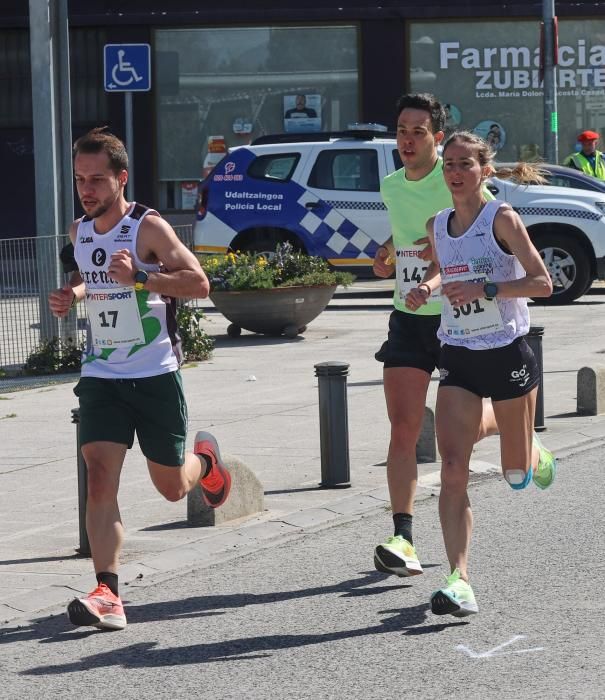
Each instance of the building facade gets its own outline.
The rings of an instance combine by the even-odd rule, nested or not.
[[[152,51],[152,90],[133,94],[135,183],[137,200],[154,205],[179,223],[191,220],[197,182],[213,156],[208,154],[211,137],[222,137],[227,146],[241,145],[262,134],[307,130],[341,130],[356,122],[375,122],[394,127],[396,98],[405,91],[434,92],[448,107],[448,129],[468,127],[491,141],[503,161],[540,157],[544,140],[540,53],[541,1],[429,0],[420,6],[414,2],[308,2],[296,7],[277,1],[202,3],[186,0],[73,1],[69,3],[72,128],[74,139],[92,127],[105,124],[124,137],[124,95],[105,92],[103,82],[103,48],[106,44],[149,43]],[[5,0],[0,9],[0,153],[7,176],[0,191],[3,220],[0,237],[30,236],[35,234],[33,141],[27,0]],[[605,129],[605,2],[556,1],[558,20],[559,147],[561,159],[574,149],[578,131]]]

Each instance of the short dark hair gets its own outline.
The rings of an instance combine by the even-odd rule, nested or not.
[[[445,110],[441,104],[434,95],[427,93],[415,93],[411,94],[405,94],[398,99],[397,104],[397,118],[405,108],[424,110],[430,114],[433,133],[445,130],[446,116]]]
[[[128,170],[129,165],[128,156],[124,143],[117,137],[109,132],[106,127],[98,127],[91,130],[87,133],[76,140],[73,147],[73,159],[79,154],[94,154],[103,152],[107,154],[109,161],[110,167],[116,174],[123,170]]]

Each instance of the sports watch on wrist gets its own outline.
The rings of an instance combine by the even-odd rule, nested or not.
[[[498,292],[498,285],[492,282],[488,282],[483,285],[484,298],[488,301],[492,301],[496,296]]]
[[[136,291],[140,291],[144,289],[146,283],[147,283],[149,276],[147,272],[143,270],[137,270],[134,276],[134,283],[135,281],[134,287]]]

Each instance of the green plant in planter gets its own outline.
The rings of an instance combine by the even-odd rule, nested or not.
[[[204,269],[211,282],[212,291],[239,291],[298,286],[332,286],[337,285],[346,286],[352,283],[354,276],[349,273],[331,270],[327,262],[322,258],[305,254],[295,250],[290,242],[277,244],[275,254],[269,257],[247,253],[229,253],[220,257],[206,257],[203,263]]]

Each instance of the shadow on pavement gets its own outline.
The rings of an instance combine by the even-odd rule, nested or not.
[[[357,638],[375,634],[396,633],[410,634],[440,632],[449,627],[468,624],[463,622],[417,627],[426,621],[429,607],[427,603],[400,610],[386,610],[379,613],[387,616],[376,625],[316,634],[278,634],[262,636],[235,638],[219,642],[193,644],[176,648],[156,649],[157,642],[143,642],[119,649],[92,655],[76,661],[61,664],[33,667],[19,675],[36,676],[69,673],[113,666],[136,669],[166,667],[234,660],[266,658],[276,651]],[[246,599],[250,596],[232,596],[236,599],[242,598]],[[305,591],[296,592],[305,595]]]
[[[361,629],[314,635],[272,635],[265,637],[235,640],[212,644],[202,644],[180,650],[155,650],[151,659],[137,656],[139,649],[147,649],[150,653],[153,645],[135,645],[116,652],[91,657],[75,664],[36,668],[22,672],[26,674],[58,673],[104,665],[150,666],[174,665],[182,654],[203,661],[209,661],[236,656],[243,650],[255,652],[327,642],[338,639],[391,631],[400,631],[422,623],[425,619],[428,605],[396,611],[395,615],[377,625]],[[177,600],[135,605],[129,605],[127,588],[122,589],[122,596],[126,607],[129,625],[164,620],[188,619],[213,615],[226,615],[230,609],[281,602],[329,594],[339,594],[343,597],[371,596],[411,587],[407,584],[376,585],[387,578],[377,571],[361,572],[359,577],[331,585],[288,591],[278,591],[261,594],[247,593],[243,594],[198,596]],[[74,628],[65,614],[39,618],[22,625],[0,628],[0,645],[36,640],[41,643],[74,642],[93,634],[104,633],[94,628]]]

